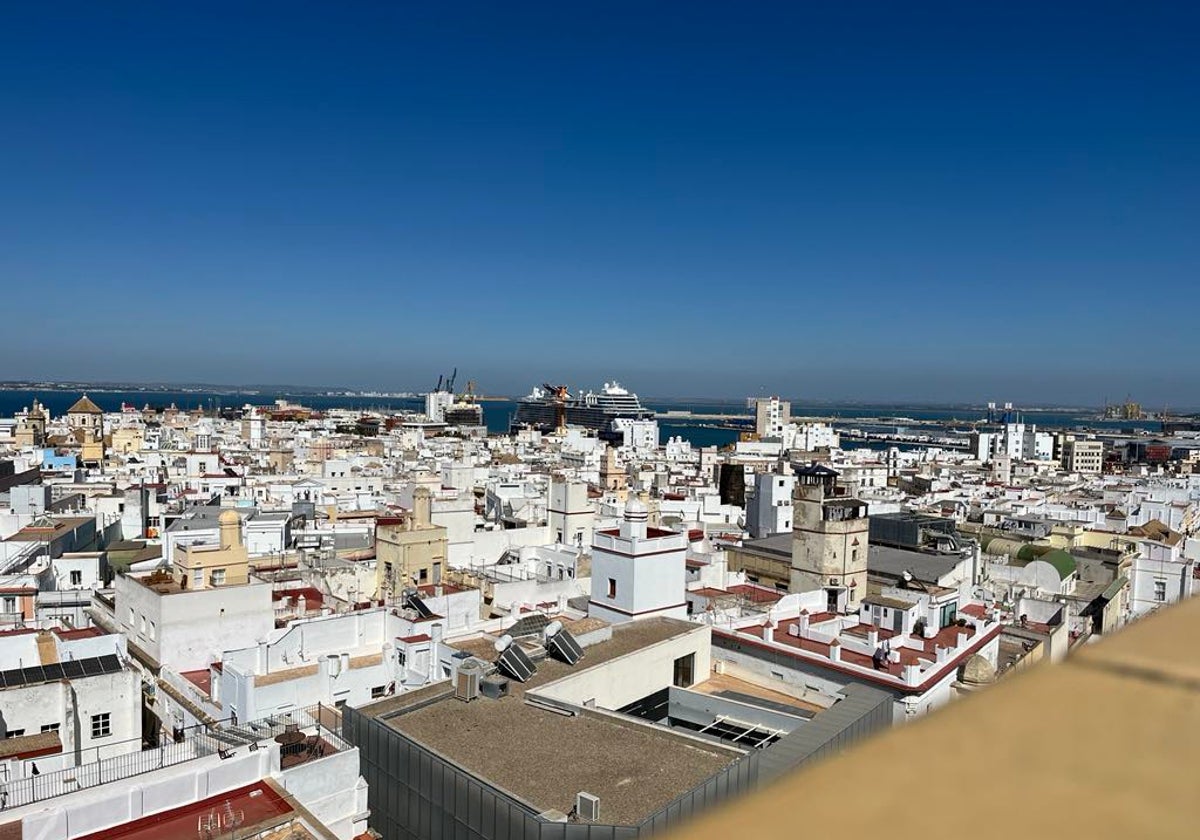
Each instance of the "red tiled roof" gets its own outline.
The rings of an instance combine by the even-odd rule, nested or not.
[[[413,644],[431,641],[431,637],[426,634],[421,634],[405,637],[398,637],[398,640],[407,644]]]
[[[646,530],[646,534],[647,538],[659,538],[679,535],[680,532],[648,526]],[[608,536],[621,537],[621,528],[615,528],[605,529],[597,532]]]
[[[422,595],[433,597],[436,595],[436,587],[440,585],[445,595],[454,594],[467,591],[468,587],[458,585],[450,583],[444,583],[440,584],[423,584],[416,587]]]
[[[180,676],[197,687],[205,694],[211,696],[211,675],[208,668],[195,670],[180,672]]]
[[[277,590],[272,592],[272,597],[273,601],[278,601],[287,596],[291,596],[297,598],[304,597],[306,601],[306,606],[320,606],[323,602],[323,595],[320,591],[313,587],[298,587],[287,589]]]
[[[729,587],[729,592],[743,596],[754,603],[775,603],[782,599],[783,593],[764,587],[751,584],[740,584]]]
[[[55,629],[51,631],[61,639],[66,641],[104,636],[109,634],[97,626],[72,629]]]

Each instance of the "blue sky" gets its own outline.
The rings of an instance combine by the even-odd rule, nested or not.
[[[826,399],[1093,402],[1131,395],[1148,403],[1200,404],[1200,345],[1193,326],[1200,252],[1200,65],[1194,54],[1200,14],[1193,4],[1043,3],[624,4],[596,4],[149,4],[33,4],[5,9],[0,27],[0,269],[7,320],[0,342],[0,378],[30,377],[427,387],[454,365],[488,392],[520,392],[545,379],[590,386],[616,376],[648,396],[772,393]]]

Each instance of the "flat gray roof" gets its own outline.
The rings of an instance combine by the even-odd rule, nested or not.
[[[790,560],[792,553],[792,535],[789,531],[785,533],[772,535],[764,538],[744,541],[740,547],[734,547],[733,550],[775,558]]]
[[[927,583],[936,583],[943,576],[949,573],[966,560],[956,555],[936,555],[884,546],[869,545],[868,554],[868,572],[897,578],[902,577],[904,570],[910,571],[917,580]]]
[[[742,753],[622,716],[588,711],[571,717],[525,703],[525,691],[698,628],[695,624],[670,619],[656,618],[614,626],[612,639],[585,648],[585,657],[576,668],[549,658],[538,663],[538,673],[525,685],[510,680],[510,695],[498,700],[483,698],[467,703],[453,699],[445,682],[362,708],[362,712],[380,717],[400,732],[541,811],[555,809],[569,813],[580,790],[600,797],[603,823],[633,826],[738,758]],[[454,645],[491,660],[496,655],[486,638]]]

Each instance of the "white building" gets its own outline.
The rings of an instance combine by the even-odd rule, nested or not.
[[[66,768],[97,760],[141,751],[141,681],[137,672],[127,664],[125,638],[88,629],[79,631],[27,631],[0,638],[0,665],[4,686],[0,691],[0,772],[10,779]]]
[[[617,418],[612,421],[612,429],[621,435],[621,446],[639,453],[646,453],[654,451],[659,445],[659,428],[656,420],[641,420],[630,418]]]
[[[760,473],[755,476],[755,492],[747,507],[747,529],[753,538],[760,538],[781,533],[791,533],[794,513],[792,498],[795,485],[795,476],[776,473]]]
[[[611,623],[618,623],[656,616],[686,618],[686,566],[687,538],[685,534],[647,526],[647,506],[631,496],[625,508],[624,519],[619,527],[595,532],[592,548],[592,575],[589,614]]]
[[[768,398],[749,398],[747,407],[755,410],[755,431],[759,438],[780,438],[790,422],[790,402],[781,400],[775,396]]]
[[[166,663],[178,671],[207,667],[219,653],[266,637],[275,626],[270,584],[251,577],[248,583],[197,589],[184,589],[168,574],[160,572],[119,575],[114,581],[115,603],[113,619],[119,629],[156,663]]]
[[[547,511],[547,519],[550,531],[557,543],[579,547],[591,545],[595,515],[595,511],[588,494],[587,484],[581,481],[556,480],[551,481],[549,490],[550,496]]]

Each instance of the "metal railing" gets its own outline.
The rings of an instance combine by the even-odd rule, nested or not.
[[[340,751],[353,748],[340,736],[341,712],[337,708],[322,703],[238,725],[228,718],[213,725],[199,725],[183,728],[176,740],[152,748],[134,751],[59,770],[0,782],[0,811],[34,803],[214,755],[228,756],[234,751],[286,733],[315,729],[320,738]]]

